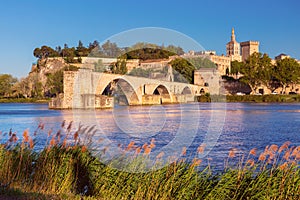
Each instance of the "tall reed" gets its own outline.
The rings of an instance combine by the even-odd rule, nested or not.
[[[151,152],[156,148],[155,140],[141,146],[137,146],[134,141],[119,147],[124,154],[106,164],[101,163],[98,158],[94,157],[88,147],[91,141],[91,137],[95,131],[94,127],[80,127],[75,129],[71,123],[63,122],[60,130],[55,133],[48,131],[47,145],[40,151],[35,151],[35,136],[44,129],[44,125],[40,124],[37,131],[31,136],[26,129],[21,139],[17,138],[17,134],[11,132],[6,135],[7,139],[0,146],[0,195],[9,189],[18,189],[24,192],[35,192],[42,195],[48,194],[53,195],[64,195],[63,198],[69,198],[112,199],[285,199],[300,199],[300,170],[299,166],[300,154],[300,146],[292,146],[290,142],[286,142],[279,147],[275,144],[267,146],[264,150],[253,148],[246,154],[241,153],[238,149],[231,149],[225,161],[224,171],[220,172],[211,171],[211,165],[203,166],[202,160],[195,158],[189,161],[186,148],[183,149],[181,158],[173,160],[171,164],[161,167],[161,161],[165,156],[163,152],[157,155],[155,162],[159,167],[144,173],[143,170],[149,162],[154,162],[150,158]],[[119,170],[114,167],[121,164],[129,158],[128,170]],[[197,154],[202,154],[205,150],[204,144],[197,148]],[[128,158],[126,153],[131,153],[132,157]],[[102,154],[107,153],[103,150]],[[128,172],[135,171],[136,173]]]

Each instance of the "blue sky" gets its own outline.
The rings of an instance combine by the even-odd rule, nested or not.
[[[192,38],[208,50],[216,50],[218,54],[225,53],[225,44],[230,40],[231,28],[235,27],[237,41],[256,40],[260,41],[260,51],[268,53],[272,58],[282,52],[288,54],[300,60],[300,4],[298,0],[277,1],[261,0],[244,1],[240,0],[217,0],[213,1],[205,0],[168,1],[160,0],[140,1],[134,0],[121,1],[113,0],[108,1],[92,0],[82,0],[64,1],[53,0],[49,1],[33,0],[19,1],[11,0],[0,3],[0,73],[10,73],[17,77],[26,76],[30,70],[32,63],[36,61],[32,54],[34,48],[46,45],[53,47],[66,43],[70,46],[76,46],[79,39],[86,45],[94,40],[103,41],[115,34],[135,28],[150,27],[160,27],[178,31]]]

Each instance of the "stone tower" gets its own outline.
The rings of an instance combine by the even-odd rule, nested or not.
[[[242,59],[241,55],[240,54],[240,45],[236,40],[235,35],[234,28],[232,28],[231,35],[231,41],[226,44],[226,55],[231,58],[231,61],[238,60],[236,61],[241,61]]]
[[[257,41],[247,41],[245,42],[241,42],[241,46],[242,58],[243,63],[249,56],[255,52],[259,52],[259,42]]]

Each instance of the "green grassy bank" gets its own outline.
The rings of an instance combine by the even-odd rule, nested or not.
[[[30,98],[0,98],[0,103],[48,103],[50,100],[50,98],[46,99]]]
[[[223,96],[213,95],[205,94],[207,95],[198,96],[197,99],[198,102],[244,102],[263,103],[295,103],[300,102],[300,95],[242,95],[231,95]]]
[[[113,160],[111,164],[104,164],[92,155],[86,146],[77,144],[80,137],[77,131],[73,134],[67,131],[65,136],[60,133],[53,134],[49,133],[49,145],[39,152],[33,151],[35,141],[24,130],[23,141],[18,140],[13,133],[5,144],[0,145],[0,198],[50,199],[283,199],[300,199],[300,193],[300,146],[294,148],[288,141],[279,147],[275,145],[270,145],[261,152],[254,148],[247,155],[239,155],[237,149],[233,149],[228,153],[228,157],[224,162],[224,171],[219,173],[211,172],[211,166],[201,166],[202,160],[196,158],[191,162],[187,162],[185,158],[178,159],[170,165],[144,173],[132,173],[115,169],[112,163],[116,164],[117,160]],[[126,167],[132,169],[142,169],[155,145],[146,145],[145,148],[135,146],[132,142],[123,148],[124,154],[131,151],[136,152],[133,162]],[[197,154],[202,154],[205,149],[205,144],[197,149]],[[157,156],[155,161],[159,164],[162,154]],[[240,160],[234,165],[232,160]],[[185,155],[186,151],[184,149],[181,155]],[[127,159],[121,155],[120,158]]]
[[[267,102],[272,103],[270,102],[278,103],[276,102],[281,103],[281,102],[286,103],[300,102],[300,95],[274,95],[270,94],[272,95],[246,95],[242,96],[234,95],[230,95],[226,96],[227,103],[228,102],[253,102],[260,103]]]

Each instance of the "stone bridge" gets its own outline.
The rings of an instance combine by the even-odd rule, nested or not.
[[[173,82],[132,76],[94,72],[88,69],[79,69],[79,71],[64,71],[64,93],[50,102],[48,107],[55,109],[86,108],[107,108],[112,107],[116,103],[126,105],[146,105],[157,104],[180,103],[192,102],[195,101],[195,97],[203,93],[208,92],[208,88],[203,86],[177,82]]]

